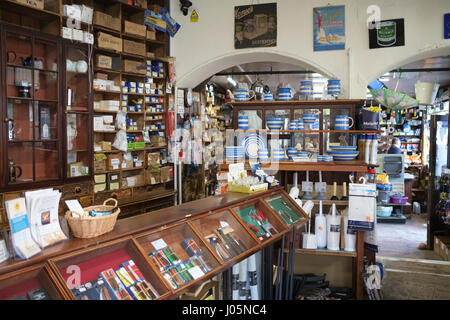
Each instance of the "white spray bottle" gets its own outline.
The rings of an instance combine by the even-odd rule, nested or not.
[[[319,214],[315,216],[315,232],[317,244],[318,249],[319,248],[326,248],[327,244],[327,223],[325,215],[323,215],[322,202],[323,201],[320,201],[320,205]]]
[[[341,219],[339,215],[337,215],[336,205],[333,203],[332,207],[332,211],[331,215],[327,215],[327,246],[328,250],[340,251],[339,243],[340,245],[340,225]]]

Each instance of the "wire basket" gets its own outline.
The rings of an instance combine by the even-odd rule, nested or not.
[[[84,211],[89,211],[93,210],[100,211],[111,211],[112,213],[108,215],[95,217],[84,217],[76,218],[72,216],[72,211],[68,210],[66,213],[66,219],[74,236],[78,238],[91,238],[96,237],[109,232],[113,230],[118,216],[120,212],[120,208],[118,208],[118,201],[113,198],[108,198],[102,205],[92,206],[84,208]],[[111,201],[115,202],[114,205],[108,205],[106,204]]]

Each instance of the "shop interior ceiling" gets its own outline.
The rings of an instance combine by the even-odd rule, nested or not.
[[[401,74],[397,72],[389,72],[378,79],[383,82],[388,89],[404,93],[412,97],[415,97],[415,83],[420,80],[422,82],[432,82],[439,83],[441,88],[450,86],[450,55],[448,56],[441,56],[419,60],[409,64],[400,67],[401,70],[421,69],[421,71],[407,72],[401,72]],[[443,71],[428,71],[431,69],[448,69]]]
[[[314,98],[320,99],[323,93],[328,78],[306,67],[276,62],[254,62],[235,66],[221,71],[217,74],[231,73],[256,72],[275,72],[279,71],[286,72],[298,71],[307,73],[277,74],[261,74],[257,75],[253,74],[243,75],[215,75],[211,77],[207,83],[213,83],[223,90],[230,89],[233,91],[235,87],[228,81],[228,77],[237,82],[244,82],[250,85],[259,78],[266,85],[268,85],[271,91],[275,93],[279,84],[289,83],[297,92],[299,90],[300,82],[307,79],[313,80],[314,84]],[[415,83],[419,80],[423,82],[434,82],[439,83],[441,87],[450,86],[450,56],[440,56],[421,60],[405,65],[398,67],[401,69],[421,69],[420,71],[408,72],[402,72],[400,77],[398,72],[390,72],[381,76],[380,80],[385,84],[388,89],[399,91],[411,96],[415,98]],[[428,69],[449,69],[442,71],[427,71]]]

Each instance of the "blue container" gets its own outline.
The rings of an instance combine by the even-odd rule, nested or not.
[[[240,129],[247,130],[249,127],[249,123],[248,116],[238,116],[238,128]]]
[[[300,84],[301,87],[311,87],[313,86],[313,82],[310,80],[304,80],[306,81],[301,81]]]
[[[266,101],[273,101],[273,93],[269,92],[270,93],[264,93],[263,96],[263,100]]]
[[[303,114],[303,122],[306,123],[311,124],[315,122],[318,118],[318,115],[316,114]]]
[[[284,118],[271,117],[267,117],[269,118],[266,118],[266,123],[267,127],[271,130],[279,130],[283,128],[284,124]]]
[[[293,147],[289,147],[287,151],[288,158],[291,159],[295,156],[297,156],[298,151],[297,148]]]
[[[328,82],[328,86],[336,86],[336,85],[340,86],[340,80],[338,79],[329,79]]]
[[[297,121],[297,130],[304,130],[304,125],[303,120],[299,119]]]
[[[297,130],[297,120],[291,120],[290,123],[289,129],[292,130]]]

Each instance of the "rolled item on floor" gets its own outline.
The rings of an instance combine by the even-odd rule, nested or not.
[[[239,297],[239,267],[240,263],[236,263],[232,268],[232,300],[240,300]]]
[[[251,295],[251,300],[259,300],[258,283],[256,265],[256,254],[254,254],[247,259],[248,263],[247,265],[249,282],[250,289]]]
[[[239,263],[239,300],[247,300],[247,276],[248,278],[247,269],[247,258]]]

